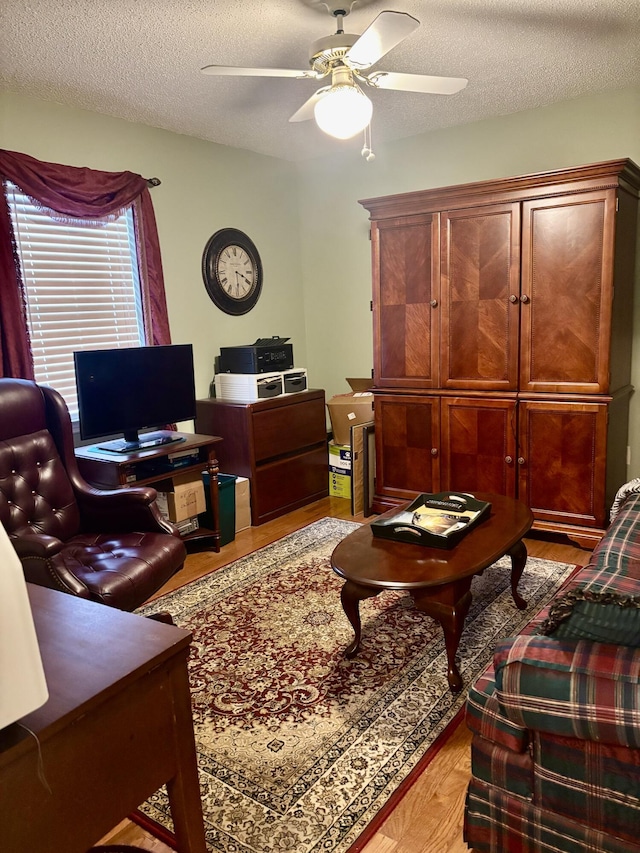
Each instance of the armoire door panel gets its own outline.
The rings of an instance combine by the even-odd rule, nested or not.
[[[376,444],[376,494],[409,500],[417,493],[437,491],[439,483],[439,402],[437,398],[402,395],[394,396],[376,395],[374,409]]]
[[[441,216],[441,320],[442,358],[441,371],[442,387],[487,390],[516,390],[518,377],[520,208],[517,203],[443,212]]]
[[[520,390],[560,393],[607,393],[608,384],[612,290],[613,229],[615,216],[615,191],[606,190],[601,192],[583,193],[561,198],[528,201],[523,204],[523,225],[521,318],[522,342]]]
[[[605,522],[604,513],[604,495],[607,435],[607,403],[571,403],[548,401],[524,401],[519,404],[519,441],[520,449],[518,495],[532,510],[538,519],[582,526],[603,526]]]
[[[439,362],[438,346],[439,338],[438,217],[430,215],[383,220],[372,227],[375,262],[373,272],[374,374],[378,387],[401,387],[428,388],[437,387]]]
[[[516,491],[516,399],[501,400],[497,399],[486,400],[474,398],[442,397],[441,402],[441,489],[451,489],[459,491],[480,491],[500,494],[515,497]]]
[[[424,346],[424,342],[428,341],[431,333],[431,317],[432,309],[430,305],[417,303],[404,305],[381,305],[380,310],[380,325],[384,328],[387,341],[380,354],[381,363],[379,372],[381,377],[394,377],[398,380],[401,376],[405,381],[413,379],[420,385],[424,377],[433,374],[430,349]],[[420,346],[416,345],[417,340],[421,342]]]

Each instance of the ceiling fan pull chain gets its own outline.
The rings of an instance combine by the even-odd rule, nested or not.
[[[361,151],[361,155],[369,162],[375,159],[375,155],[372,150],[371,133],[371,122],[364,128],[364,143],[363,147]]]

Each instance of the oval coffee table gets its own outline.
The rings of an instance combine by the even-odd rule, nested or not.
[[[477,525],[451,550],[440,549],[392,541],[374,536],[368,524],[363,525],[340,542],[333,551],[331,562],[333,570],[345,580],[341,593],[343,609],[355,632],[354,640],[344,652],[349,659],[357,654],[361,640],[360,601],[377,595],[384,590],[405,590],[411,594],[418,609],[439,621],[444,633],[448,664],[448,682],[452,692],[460,692],[463,683],[455,659],[466,616],[471,605],[471,579],[506,554],[511,558],[511,589],[514,602],[519,609],[525,609],[526,603],[516,590],[525,566],[528,553],[522,539],[532,526],[533,514],[521,501],[499,495],[476,493],[474,497],[491,503],[491,515]],[[382,517],[395,515],[402,507],[396,507]]]

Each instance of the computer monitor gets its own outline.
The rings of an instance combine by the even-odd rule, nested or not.
[[[78,351],[74,353],[74,358],[79,409],[80,433],[82,439],[96,439],[123,432],[124,439],[104,443],[104,449],[119,452],[128,452],[180,440],[180,436],[169,431],[140,435],[140,431],[146,428],[164,427],[180,421],[192,420],[195,416],[195,385],[192,344]]]

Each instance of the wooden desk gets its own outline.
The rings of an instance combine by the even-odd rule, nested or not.
[[[163,482],[167,483],[177,474],[191,473],[198,475],[205,469],[209,475],[209,493],[213,522],[213,530],[202,528],[183,536],[186,545],[206,539],[212,540],[215,551],[220,551],[218,473],[217,446],[222,440],[222,436],[181,433],[177,433],[183,440],[171,444],[129,453],[117,453],[101,450],[98,444],[76,447],[75,453],[80,471],[85,480],[96,487],[109,489],[137,485],[152,485],[160,490]],[[168,467],[167,457],[171,454],[192,451],[197,460],[192,464],[172,469]]]
[[[0,850],[7,853],[83,853],[166,782],[180,853],[206,853],[186,664],[191,635],[184,630],[38,586],[28,585],[30,598],[50,695],[47,704],[0,732]],[[39,776],[38,745],[20,722],[36,735],[41,749],[43,782]]]

